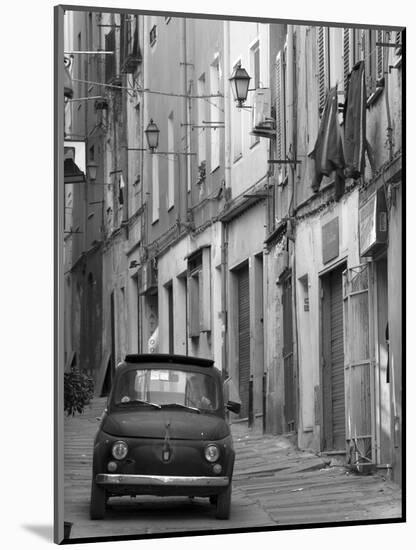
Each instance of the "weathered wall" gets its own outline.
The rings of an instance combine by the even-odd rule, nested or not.
[[[320,385],[320,273],[345,258],[348,267],[359,265],[358,234],[358,190],[354,190],[350,195],[344,197],[320,215],[308,217],[297,225],[296,232],[295,270],[297,301],[298,306],[296,315],[299,339],[298,347],[299,359],[299,424],[298,429],[299,447],[320,450],[320,443],[318,421],[315,417],[315,387]],[[329,263],[324,265],[322,259],[322,226],[335,217],[339,217],[339,255]],[[303,306],[305,295],[305,288],[300,279],[307,276],[308,284],[309,311],[304,311]]]
[[[390,385],[393,422],[392,430],[393,438],[393,472],[394,478],[399,484],[402,480],[402,470],[401,466],[402,454],[402,423],[403,419],[402,402],[402,307],[402,262],[403,258],[402,237],[402,194],[401,187],[397,187],[393,192],[394,196],[390,216],[388,256],[388,290],[389,324],[391,379]]]

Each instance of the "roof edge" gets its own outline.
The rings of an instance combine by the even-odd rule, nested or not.
[[[163,354],[161,353],[151,354],[127,354],[125,357],[125,362],[134,363],[145,363],[149,362],[158,363],[168,363],[187,364],[201,366],[206,367],[210,367],[214,365],[214,360],[210,359],[190,356],[170,354]]]

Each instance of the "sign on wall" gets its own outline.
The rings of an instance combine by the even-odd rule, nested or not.
[[[339,254],[339,217],[334,218],[334,219],[322,226],[322,259],[324,264],[325,264],[337,257]]]
[[[387,211],[385,198],[383,189],[379,189],[376,193],[375,192],[359,210],[359,232],[360,252],[361,256],[371,256],[381,248],[386,243],[387,237]]]

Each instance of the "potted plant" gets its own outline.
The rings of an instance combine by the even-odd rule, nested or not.
[[[85,406],[89,404],[93,396],[94,389],[93,380],[76,366],[73,366],[69,372],[64,373],[64,411],[68,416],[72,415],[73,416],[77,413],[81,414],[84,410]]]

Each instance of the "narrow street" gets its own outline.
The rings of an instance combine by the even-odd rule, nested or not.
[[[82,415],[65,419],[65,520],[72,523],[71,539],[101,536],[109,536],[216,530],[301,524],[390,518],[401,517],[401,492],[397,486],[378,475],[364,476],[354,474],[341,467],[332,467],[320,457],[312,453],[296,450],[287,437],[263,435],[248,431],[243,425],[233,424],[233,431],[236,456],[233,485],[233,494],[231,518],[226,522],[215,519],[213,507],[209,505],[207,499],[141,497],[136,499],[125,498],[111,500],[104,521],[93,521],[89,520],[89,505],[91,470],[92,442],[97,426],[96,417],[100,415],[105,404],[105,399],[95,399]]]

